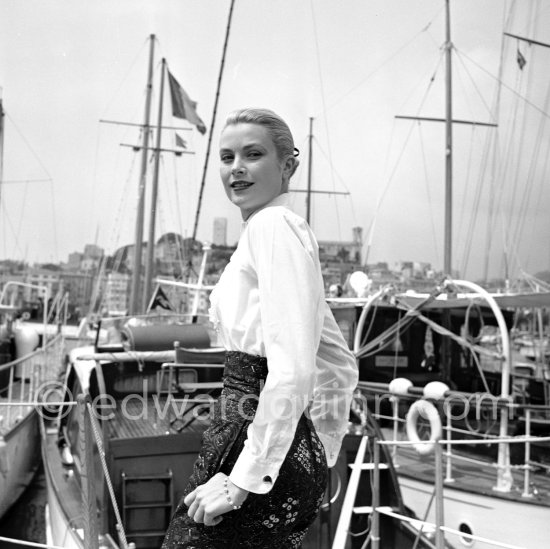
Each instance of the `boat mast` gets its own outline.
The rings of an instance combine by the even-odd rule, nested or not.
[[[144,212],[148,149],[152,87],[152,83],[155,35],[151,33],[150,38],[149,65],[148,69],[147,88],[143,128],[142,143],[142,151],[141,168],[138,195],[138,204],[136,220],[134,258],[129,309],[129,313],[132,315],[136,314],[142,310],[139,288],[140,290],[143,238]]]
[[[215,124],[221,86],[230,31],[232,17],[235,0],[231,0],[224,42],[215,98],[212,119],[208,136],[208,142],[206,151],[202,177],[199,194],[192,236],[192,241],[195,241],[197,236],[198,224],[201,208],[203,195],[206,179],[207,170],[211,147],[213,131]],[[190,257],[189,261],[189,265],[192,266],[192,260]]]
[[[158,184],[161,148],[164,87],[166,67],[166,61],[163,57],[162,62],[158,114],[157,125],[156,142],[154,150],[155,156],[155,160],[153,177],[151,195],[151,209],[146,257],[145,278],[142,304],[148,303],[151,297],[151,290],[154,265],[155,234],[156,212],[156,208],[158,192]]]
[[[450,30],[450,0],[445,0],[446,18],[446,39],[445,46],[446,68],[446,109],[445,122],[446,136],[445,179],[445,220],[444,243],[444,271],[448,276],[452,276],[452,176],[453,162],[452,149],[453,145],[452,118],[452,46]]]
[[[445,201],[444,224],[444,259],[443,270],[446,275],[452,276],[452,206],[453,184],[453,124],[463,124],[487,127],[496,127],[495,123],[488,123],[453,119],[452,100],[452,53],[453,45],[451,41],[450,20],[450,0],[445,0],[445,57],[445,118],[398,115],[394,118],[401,119],[434,122],[443,122],[445,126],[446,141],[445,146]]]
[[[313,152],[312,148],[313,142],[313,122],[314,118],[310,116],[309,121],[308,150],[308,164],[307,183],[307,187],[305,190],[301,189],[291,189],[289,192],[299,193],[304,192],[306,193],[306,220],[309,226],[311,224],[311,195],[314,194],[343,195],[349,195],[349,192],[336,191],[314,190],[312,188],[312,158]]]

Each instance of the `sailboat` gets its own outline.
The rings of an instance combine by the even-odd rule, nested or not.
[[[48,308],[49,294],[48,287],[6,279],[0,291],[0,517],[3,517],[30,484],[40,464],[40,450],[39,417],[43,410],[39,404],[41,399],[54,400],[64,352],[64,337],[59,331],[59,325],[48,323],[49,313]],[[33,326],[22,321],[21,293],[24,289],[38,293],[44,304],[42,324]],[[0,194],[2,183],[2,169],[4,134],[4,116],[3,101],[0,97]],[[53,316],[58,315],[54,309]]]
[[[158,119],[155,147],[149,147],[151,97],[152,91],[155,35],[150,35],[146,105],[141,144],[142,166],[139,183],[133,272],[128,315],[99,319],[95,344],[73,349],[69,354],[64,380],[63,402],[56,417],[45,418],[42,424],[42,451],[48,495],[46,514],[48,543],[58,546],[83,548],[88,546],[127,547],[130,541],[140,547],[158,547],[179,494],[183,489],[200,446],[201,434],[208,424],[208,399],[213,399],[221,386],[222,351],[213,346],[213,333],[206,316],[193,306],[188,314],[177,313],[168,296],[167,285],[179,291],[208,292],[200,276],[198,285],[156,279],[153,272],[156,199],[160,153],[166,151],[161,142],[165,78],[169,78],[173,114],[190,122],[202,133],[207,131],[193,103],[162,61]],[[145,184],[151,149],[155,155],[149,237],[144,278],[142,266]]]
[[[550,510],[550,480],[548,476],[550,437],[550,367],[544,359],[525,371],[525,361],[519,362],[510,338],[514,323],[514,312],[522,308],[550,306],[550,294],[546,292],[488,292],[476,283],[452,278],[452,137],[450,3],[446,0],[446,96],[445,137],[446,169],[445,279],[430,293],[402,292],[386,286],[365,298],[347,304],[341,299],[334,313],[351,328],[353,348],[359,361],[362,405],[371,409],[384,426],[380,447],[390,448],[405,506],[424,522],[420,529],[432,531],[435,546],[498,547],[540,549],[547,546],[547,521]],[[491,346],[483,338],[485,327],[491,327],[496,335]],[[381,510],[378,514],[396,516],[391,511]]]
[[[47,541],[50,545],[81,549],[91,546],[126,549],[130,543],[142,549],[159,547],[173,511],[185,488],[200,447],[202,434],[209,424],[210,407],[220,392],[225,352],[215,345],[214,335],[205,317],[199,314],[194,301],[190,317],[152,311],[144,315],[137,314],[145,301],[140,296],[147,296],[151,304],[164,281],[156,279],[159,284],[151,297],[147,289],[141,293],[139,279],[132,284],[131,316],[101,319],[94,345],[73,349],[70,354],[64,380],[64,400],[57,414],[42,423],[42,450],[48,494],[46,513]],[[364,437],[354,432],[351,424],[319,518],[303,545],[309,549],[324,547],[331,543],[342,504],[343,489],[347,486],[349,473],[348,465]],[[390,517],[381,522],[390,547],[411,547],[418,535],[424,548],[424,536],[406,524],[400,525]],[[386,488],[382,503],[406,514],[387,451],[382,458],[387,475],[382,485]],[[367,410],[364,425],[366,432],[374,434],[378,428]],[[184,289],[205,290],[200,272],[197,284],[183,285]],[[134,260],[138,272],[140,252],[136,249]],[[373,496],[365,491],[363,498],[368,502]],[[370,483],[365,476],[361,485],[366,488]],[[138,219],[143,196],[140,189]],[[138,242],[142,231],[140,225],[136,232]],[[149,145],[144,141],[142,148],[145,152]]]

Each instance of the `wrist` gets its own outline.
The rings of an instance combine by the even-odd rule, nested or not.
[[[229,504],[235,509],[240,508],[242,504],[248,496],[248,491],[238,486],[228,477],[224,481],[224,493]]]

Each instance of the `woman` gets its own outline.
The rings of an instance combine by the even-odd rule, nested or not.
[[[211,296],[211,316],[227,351],[222,395],[215,408],[213,420],[203,437],[203,444],[188,487],[173,517],[162,548],[273,548],[300,547],[305,533],[316,517],[326,487],[327,467],[335,464],[348,420],[349,408],[358,377],[355,358],[348,348],[326,303],[316,240],[306,222],[287,208],[289,180],[298,166],[292,135],[286,123],[272,111],[260,109],[243,109],[229,115],[220,142],[221,177],[228,199],[242,210],[243,226],[238,246]]]

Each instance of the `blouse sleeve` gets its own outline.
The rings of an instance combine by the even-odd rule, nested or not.
[[[230,475],[231,480],[238,486],[254,493],[266,493],[271,490],[294,437],[298,421],[311,400],[315,381],[315,359],[323,321],[323,287],[316,247],[305,222],[301,225],[293,218],[289,218],[278,209],[258,213],[249,225],[248,236],[252,263],[257,276],[263,338],[269,370],[254,419],[248,429],[245,445]]]
[[[329,306],[325,302],[324,324],[317,356],[317,375],[314,398],[310,408],[310,416],[317,433],[325,448],[329,468],[335,465],[348,424],[350,406],[353,398],[353,393],[358,381],[358,371],[356,359],[344,339],[331,311]]]

